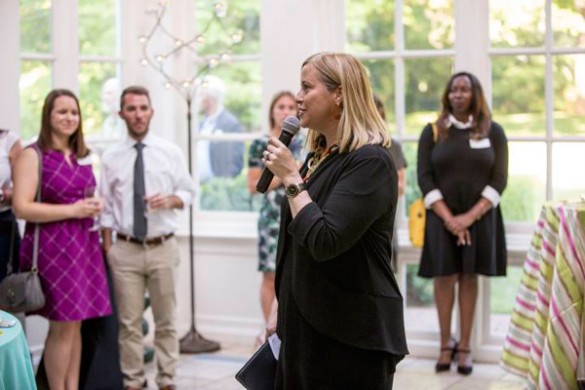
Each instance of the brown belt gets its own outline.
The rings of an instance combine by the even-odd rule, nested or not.
[[[170,233],[162,236],[149,238],[146,238],[143,240],[130,236],[121,233],[117,233],[116,235],[118,239],[129,242],[141,245],[150,246],[156,246],[161,245],[170,238],[174,236],[174,233]]]

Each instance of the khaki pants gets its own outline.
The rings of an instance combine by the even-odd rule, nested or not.
[[[154,340],[157,365],[156,383],[160,387],[174,384],[174,378],[179,355],[179,345],[176,327],[175,271],[179,261],[178,249],[176,239],[173,237],[158,246],[145,246],[120,240],[113,244],[107,254],[107,258],[112,274],[119,321],[119,339],[121,368],[124,375],[124,385],[141,388],[144,381],[143,338],[141,324],[144,308],[145,289],[149,292],[155,325],[155,336]]]

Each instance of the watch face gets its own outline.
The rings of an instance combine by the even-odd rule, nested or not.
[[[300,183],[302,184],[291,184],[286,187],[286,196],[290,198],[297,196],[300,192],[304,190],[304,184]]]
[[[299,187],[296,184],[292,184],[286,187],[286,195],[289,197],[293,197],[297,195],[300,191]]]

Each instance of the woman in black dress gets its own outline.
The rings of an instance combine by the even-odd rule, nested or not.
[[[496,276],[506,276],[507,254],[503,221],[499,205],[500,197],[507,183],[508,169],[508,152],[507,139],[501,126],[492,120],[480,83],[474,75],[466,72],[459,72],[450,77],[442,97],[442,109],[436,122],[425,127],[420,137],[418,151],[418,179],[427,209],[424,243],[419,271],[419,277],[434,278],[434,294],[438,312],[441,337],[441,352],[435,368],[437,372],[449,370],[451,361],[457,359],[459,374],[468,375],[472,372],[470,339],[477,296],[477,275]],[[450,333],[452,312],[455,300],[455,287],[458,283],[458,298],[461,334],[458,342],[453,339]]]
[[[282,341],[275,384],[275,389],[391,389],[396,364],[407,354],[403,316],[403,300],[391,268],[392,236],[398,191],[397,172],[388,148],[389,136],[385,123],[375,109],[370,85],[363,65],[354,56],[338,53],[317,53],[303,63],[301,71],[301,87],[297,95],[298,109],[301,125],[309,128],[307,144],[310,153],[300,172],[291,151],[275,137],[271,137],[262,161],[285,186],[287,198],[282,207],[276,274],[276,291],[278,302],[277,333]]]

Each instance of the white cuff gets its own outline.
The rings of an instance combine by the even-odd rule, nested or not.
[[[180,198],[183,204],[183,208],[188,208],[191,204],[192,200],[192,196],[190,192],[186,191],[183,191],[179,190],[174,193],[174,195]]]
[[[482,192],[482,196],[487,199],[492,203],[492,207],[497,207],[500,201],[500,194],[492,187],[488,185],[487,185]]]
[[[113,227],[114,221],[113,215],[110,214],[102,213],[99,218],[98,225],[99,223],[100,228],[111,228]]]
[[[430,209],[432,204],[438,201],[443,199],[443,196],[439,189],[435,189],[426,194],[424,198],[424,202],[426,209]]]

